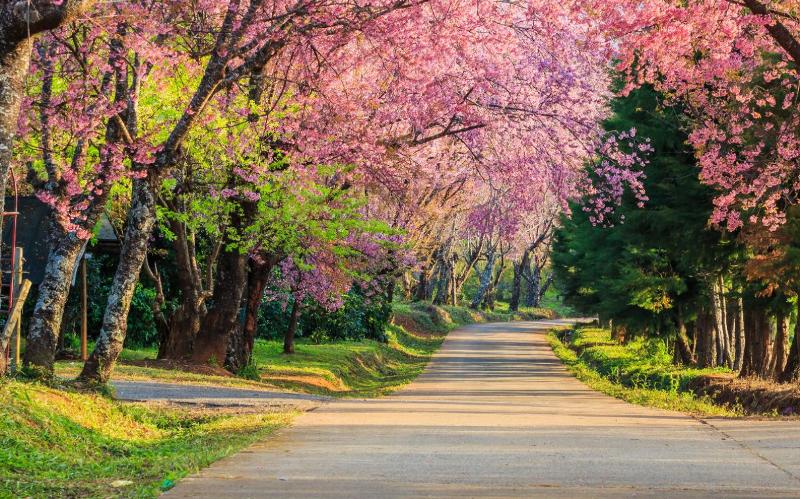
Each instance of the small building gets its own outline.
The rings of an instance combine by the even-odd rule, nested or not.
[[[25,277],[31,281],[35,287],[42,282],[49,251],[48,242],[50,207],[34,196],[19,196],[16,237],[16,246],[23,248]],[[96,237],[88,244],[87,252],[97,254],[119,254],[121,244],[116,232],[107,215],[103,213],[100,218],[96,232]],[[8,219],[3,225],[3,241],[4,247],[10,246],[12,225]],[[6,196],[5,203],[6,211],[12,211],[14,207],[14,199]]]

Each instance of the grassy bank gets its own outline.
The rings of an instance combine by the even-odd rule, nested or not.
[[[709,416],[740,416],[742,410],[714,404],[710,398],[696,396],[688,387],[699,377],[719,374],[726,371],[719,369],[700,369],[674,365],[670,356],[662,342],[633,341],[623,346],[612,340],[608,330],[590,327],[580,327],[576,329],[561,329],[552,331],[547,338],[554,352],[577,377],[592,388],[607,394],[636,404]]]
[[[99,395],[78,393],[13,381],[0,381],[0,497],[153,497],[172,486],[176,480],[265,437],[290,421],[291,413],[241,413],[219,410],[213,412],[118,403]]]
[[[254,351],[254,365],[239,376],[232,376],[222,368],[172,365],[155,361],[156,349],[127,349],[123,351],[121,363],[116,367],[114,378],[255,388],[275,387],[338,397],[373,397],[389,393],[410,382],[420,374],[449,331],[460,326],[475,323],[534,319],[554,316],[547,309],[526,309],[513,313],[502,303],[495,312],[474,311],[464,307],[438,306],[422,303],[396,303],[393,308],[392,324],[387,327],[387,343],[370,340],[334,342],[315,344],[306,339],[298,338],[295,355],[283,355],[281,341],[257,340]],[[57,375],[65,379],[74,378],[79,373],[81,362],[65,361],[57,364]]]

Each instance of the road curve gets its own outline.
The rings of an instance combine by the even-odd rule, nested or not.
[[[379,400],[338,400],[299,417],[293,426],[237,455],[232,456],[183,481],[165,496],[176,498],[271,497],[554,497],[800,497],[800,423],[770,421],[699,420],[683,414],[635,406],[594,392],[572,377],[552,354],[543,334],[553,321],[473,325],[451,333],[423,375],[401,392]]]

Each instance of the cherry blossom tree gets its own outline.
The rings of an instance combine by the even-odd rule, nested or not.
[[[32,70],[35,77],[41,79],[41,87],[35,85],[24,103],[19,132],[21,145],[18,149],[17,162],[32,166],[28,179],[40,199],[52,207],[48,260],[31,322],[26,351],[26,362],[45,367],[51,366],[64,307],[75,266],[108,200],[114,185],[128,178],[142,176],[142,165],[152,161],[153,149],[146,137],[140,136],[138,102],[141,86],[154,67],[141,64],[139,53],[154,53],[154,39],[135,24],[149,8],[136,2],[123,5],[103,6],[103,13],[94,24],[72,23],[52,31],[37,41]]]
[[[798,4],[795,0],[773,1],[745,0],[680,2],[665,0],[652,0],[643,2],[586,2],[613,36],[618,38],[619,68],[627,73],[628,88],[648,82],[681,103],[694,120],[690,141],[697,151],[703,181],[719,190],[711,221],[730,230],[738,229],[746,222],[759,223],[773,230],[785,221],[786,207],[797,204],[797,176],[800,147],[798,136],[798,70],[800,63],[799,21],[796,15]]]
[[[78,16],[94,2],[90,0],[7,0],[0,4],[0,78],[0,189],[5,192],[6,184],[12,161],[13,143],[16,136],[18,119],[31,57],[33,40],[35,36],[47,31],[55,29]],[[2,211],[4,200],[0,200],[0,211]]]
[[[151,191],[173,166],[188,135],[226,91],[235,90],[239,81],[258,80],[272,90],[285,91],[270,78],[280,74],[298,113],[280,121],[281,140],[296,157],[319,163],[356,163],[367,178],[388,181],[413,176],[412,162],[400,162],[404,169],[396,170],[398,156],[421,154],[440,140],[452,140],[474,160],[475,175],[498,176],[515,173],[520,182],[525,178],[524,170],[548,165],[561,171],[566,189],[593,145],[598,120],[603,114],[605,80],[600,43],[590,27],[583,29],[568,6],[554,6],[545,1],[523,6],[490,1],[455,9],[451,2],[373,2],[367,6],[309,1],[283,5],[253,1],[208,5],[203,27],[216,36],[196,87],[183,112],[170,128],[147,175]],[[96,355],[109,367],[124,336],[124,318],[150,231],[134,231],[126,235],[125,269],[120,268]],[[153,196],[137,196],[145,205],[134,205],[128,231],[154,216]],[[93,377],[94,367],[87,367],[85,377]]]
[[[0,198],[0,213],[5,211],[5,194],[9,175],[13,160],[14,143],[17,136],[19,118],[27,80],[34,38],[40,34],[56,28],[77,17],[94,2],[90,0],[6,0],[0,4],[0,192],[5,193]],[[6,370],[5,357],[0,363],[0,374]],[[4,338],[0,345],[0,351],[5,351],[7,346]]]

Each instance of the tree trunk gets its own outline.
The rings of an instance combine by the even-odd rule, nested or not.
[[[172,314],[169,321],[169,330],[165,340],[159,346],[158,359],[185,360],[191,356],[194,342],[201,326],[202,318],[207,314],[204,304],[198,300],[190,298],[183,298],[181,304]]]
[[[696,351],[697,362],[700,367],[717,367],[717,360],[715,344],[715,328],[713,324],[713,316],[706,309],[702,308],[698,311],[698,316],[695,323]]]
[[[439,252],[437,260],[437,277],[433,302],[436,305],[443,305],[448,303],[450,294],[450,286],[452,279],[453,270],[447,257],[447,253],[443,248]]]
[[[427,291],[429,287],[428,282],[428,271],[427,267],[423,267],[420,269],[418,282],[414,294],[414,301],[425,301],[428,297]]]
[[[554,274],[551,272],[540,287],[539,293],[534,306],[537,307],[541,306],[542,301],[547,291],[552,284],[554,279]]]
[[[677,314],[677,335],[675,348],[679,355],[681,362],[685,365],[693,365],[697,363],[692,352],[687,332],[687,329],[683,319],[680,307],[678,307]]]
[[[742,298],[740,297],[736,300],[735,313],[735,320],[734,324],[735,334],[735,348],[734,371],[737,373],[741,372],[744,364],[745,348],[746,339],[745,337],[744,314],[744,306]]]
[[[541,285],[541,269],[538,264],[534,261],[531,268],[528,271],[529,274],[527,280],[527,291],[525,303],[526,307],[537,307],[539,304]]]
[[[624,324],[620,324],[615,321],[611,321],[611,338],[621,344],[624,344],[627,340],[627,328]]]
[[[295,354],[295,347],[294,343],[299,314],[301,306],[299,300],[295,299],[292,307],[288,327],[284,339],[284,345],[283,354]]]
[[[515,312],[519,310],[522,279],[522,275],[521,264],[518,262],[513,262],[513,273],[511,293],[511,297],[509,303],[509,309]]]
[[[12,161],[14,140],[16,135],[21,102],[24,94],[24,79],[28,72],[30,58],[31,42],[28,40],[21,43],[0,43],[0,195],[0,213],[4,211],[5,194]],[[2,339],[0,343],[0,375],[5,374],[8,368],[5,353],[8,347],[8,339]],[[42,359],[38,354],[35,358],[36,363],[43,362],[47,371],[52,371],[52,361],[46,353],[47,344],[43,344]],[[0,275],[0,281],[5,281],[11,277]],[[0,240],[0,257],[5,253]],[[3,220],[0,216],[0,234]]]
[[[796,380],[800,374],[800,300],[798,303],[798,312],[794,330],[794,336],[785,367],[779,381],[784,382],[790,382]]]
[[[480,275],[478,289],[469,306],[474,309],[478,309],[490,287],[492,282],[493,272],[495,260],[495,249],[491,246],[486,255],[486,263],[484,268]]]
[[[772,354],[770,371],[773,378],[780,379],[786,366],[787,356],[789,348],[788,327],[788,319],[782,311],[776,318],[776,334]]]
[[[733,357],[728,339],[727,322],[723,282],[721,276],[711,285],[711,302],[713,314],[715,333],[715,347],[717,354],[717,362],[721,365],[729,367],[733,367]]]
[[[223,252],[218,263],[216,282],[212,299],[195,340],[191,357],[193,362],[202,364],[215,363],[221,366],[225,361],[230,334],[234,331],[239,321],[242,299],[247,281],[247,265],[248,255],[240,252],[237,247],[232,250]]]
[[[81,9],[89,6],[91,1],[65,0],[60,2],[32,0],[26,2],[4,2],[0,7],[0,213],[5,211],[5,195],[10,172],[21,104],[25,89],[25,79],[29,70],[33,35],[56,28],[75,16]],[[52,373],[52,366],[61,318],[66,297],[60,290],[64,285],[69,292],[68,278],[63,284],[51,283],[43,287],[45,298],[37,301],[38,316],[32,322],[33,326],[29,335],[34,344],[30,348],[26,346],[26,364],[38,366],[48,373]],[[3,354],[0,363],[0,375],[7,371],[5,352],[8,346],[7,340],[0,340],[0,350]],[[49,260],[46,273],[50,270],[53,277],[66,269],[64,262],[53,262],[52,269]],[[0,240],[0,257],[5,253]],[[0,217],[0,234],[2,231],[2,217]],[[0,282],[6,277],[0,275]],[[71,276],[71,271],[64,274]]]
[[[754,306],[747,309],[745,315],[746,345],[745,361],[741,375],[750,376],[768,377],[769,373],[769,352],[768,348],[770,332],[771,329],[766,311],[761,306]]]
[[[30,63],[31,40],[16,43],[0,40],[0,195],[0,213],[4,211],[5,194],[13,156],[13,146],[17,131],[20,107],[24,93],[24,84]],[[0,373],[5,372],[5,365],[0,367]],[[8,345],[0,345],[3,353]],[[0,257],[4,253],[0,242]],[[0,217],[0,231],[2,228],[2,217]],[[3,359],[0,363],[5,364],[5,355]]]
[[[268,258],[250,259],[249,266],[247,292],[245,298],[245,313],[244,323],[231,334],[226,359],[225,367],[232,372],[237,372],[250,363],[254,346],[254,342],[257,330],[259,311],[270,274],[275,262],[273,257]]]
[[[530,255],[528,251],[525,251],[522,256],[519,262],[513,262],[513,271],[514,273],[512,283],[511,298],[509,304],[510,311],[518,311],[521,298],[523,274],[526,268],[528,268],[530,263]]]
[[[135,180],[131,209],[128,214],[125,237],[119,261],[109,294],[107,305],[104,314],[102,327],[93,351],[83,368],[80,380],[105,384],[110,377],[123,346],[127,330],[127,320],[132,297],[139,279],[139,275],[146,257],[150,238],[155,222],[155,198],[148,179]]]
[[[210,362],[224,365],[230,336],[242,322],[242,301],[248,281],[248,254],[236,245],[236,241],[226,238],[223,244],[224,250],[219,259],[211,303],[201,325],[200,330],[195,340],[192,353],[193,362],[205,364]],[[258,205],[253,202],[239,200],[239,210],[234,210],[231,221],[231,227],[241,234],[251,225],[257,213]]]
[[[194,342],[207,311],[205,303],[208,293],[203,284],[201,273],[195,256],[194,241],[186,232],[186,228],[181,222],[173,221],[170,228],[175,235],[173,246],[176,256],[175,260],[177,279],[177,286],[180,291],[181,303],[173,312],[169,320],[169,330],[165,340],[160,343],[158,359],[186,360],[191,356]],[[208,269],[213,269],[216,263],[216,253],[212,253],[207,262]]]
[[[39,293],[30,322],[24,358],[25,365],[32,366],[42,370],[44,374],[52,374],[53,366],[64,308],[68,298],[72,279],[79,258],[86,242],[73,233],[65,234],[56,226],[57,221],[50,222],[51,232],[55,232],[59,235],[54,238],[42,281],[39,287]]]

